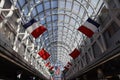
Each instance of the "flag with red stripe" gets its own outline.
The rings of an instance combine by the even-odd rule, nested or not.
[[[70,69],[70,68],[72,65],[69,61],[65,67],[63,67],[67,70]]]
[[[73,52],[69,54],[73,59],[77,58],[80,54],[80,51],[75,48]]]
[[[91,38],[89,37],[93,37],[92,36],[98,28],[100,25],[101,24],[99,24],[95,21],[90,18],[88,18],[86,22],[77,29],[88,37]]]
[[[61,74],[60,73],[60,67],[58,65],[55,73],[57,75]]]
[[[22,26],[25,28],[30,34],[31,32],[31,34],[34,38],[38,38],[41,34],[47,30],[44,26],[39,24],[39,22],[38,22],[34,19],[31,20],[27,23]]]
[[[45,48],[41,49],[38,53],[44,60],[47,60],[50,56],[50,54],[46,51],[43,49]]]
[[[45,65],[47,68],[50,64],[50,62],[47,62]]]

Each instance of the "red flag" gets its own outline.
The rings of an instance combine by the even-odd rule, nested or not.
[[[38,54],[45,60],[47,60],[50,56],[50,54],[44,50],[44,48],[41,50],[40,50]]]
[[[68,69],[72,66],[72,65],[69,61],[65,67],[63,68]]]
[[[50,62],[47,62],[45,65],[46,67],[50,65]]]
[[[88,18],[86,22],[85,21],[84,25],[81,25],[78,29],[78,30],[90,38],[92,37],[92,36],[98,28],[100,25],[100,24],[90,18]]]
[[[33,30],[31,34],[34,36],[32,37],[38,38],[41,34],[47,30],[44,26],[40,25],[42,26],[40,26],[34,30]]]
[[[37,38],[48,29],[43,26],[44,25],[39,24],[39,22],[34,19],[32,19],[27,23],[22,26],[30,33],[31,33],[31,35],[35,38]]]
[[[52,63],[48,62],[45,64],[46,68],[47,66],[49,70],[51,70],[55,67],[51,66],[51,64]]]
[[[80,53],[76,48],[75,48],[73,52],[70,54],[69,55],[74,59],[78,57]]]
[[[55,67],[53,66],[51,66],[50,65],[49,70],[51,70]]]
[[[60,73],[60,67],[57,67],[57,69],[55,73],[55,74],[59,75]]]

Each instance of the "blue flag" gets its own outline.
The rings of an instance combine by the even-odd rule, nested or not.
[[[38,21],[34,20],[36,19],[32,19],[27,23],[22,26],[26,29],[34,23]]]

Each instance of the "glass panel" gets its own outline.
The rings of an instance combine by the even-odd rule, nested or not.
[[[49,2],[45,2],[44,7],[45,5],[45,9],[49,9],[50,7],[50,2],[48,1]]]
[[[19,0],[20,5],[23,6],[25,4],[25,0]]]
[[[29,8],[25,7],[24,12],[25,16],[26,15],[28,14],[28,9]]]
[[[71,10],[72,8],[72,3],[68,1],[66,4],[66,8],[67,10]]]
[[[50,16],[46,18],[47,22],[51,21],[51,16]]]
[[[51,8],[56,8],[58,6],[57,1],[51,1]]]
[[[40,5],[37,6],[38,13],[42,11],[43,11],[43,7],[41,3]]]
[[[37,15],[36,14],[36,12],[35,7],[32,12],[33,16]]]
[[[54,21],[57,20],[57,16],[55,15],[53,16],[52,17],[53,22]]]

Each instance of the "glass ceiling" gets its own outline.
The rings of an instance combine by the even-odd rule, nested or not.
[[[44,25],[48,30],[44,33],[36,40],[39,45],[39,49],[42,49],[40,48],[44,47],[46,51],[50,53],[51,56],[50,57],[48,60],[53,64],[60,64],[64,66],[69,61],[72,59],[69,55],[72,51],[80,45],[84,35],[80,33],[77,29],[81,24],[85,22],[88,17],[90,17],[94,18],[98,12],[103,2],[102,0],[17,0],[17,7],[23,12],[24,18],[24,23],[25,23],[31,19],[34,18],[40,22],[40,24]]]

